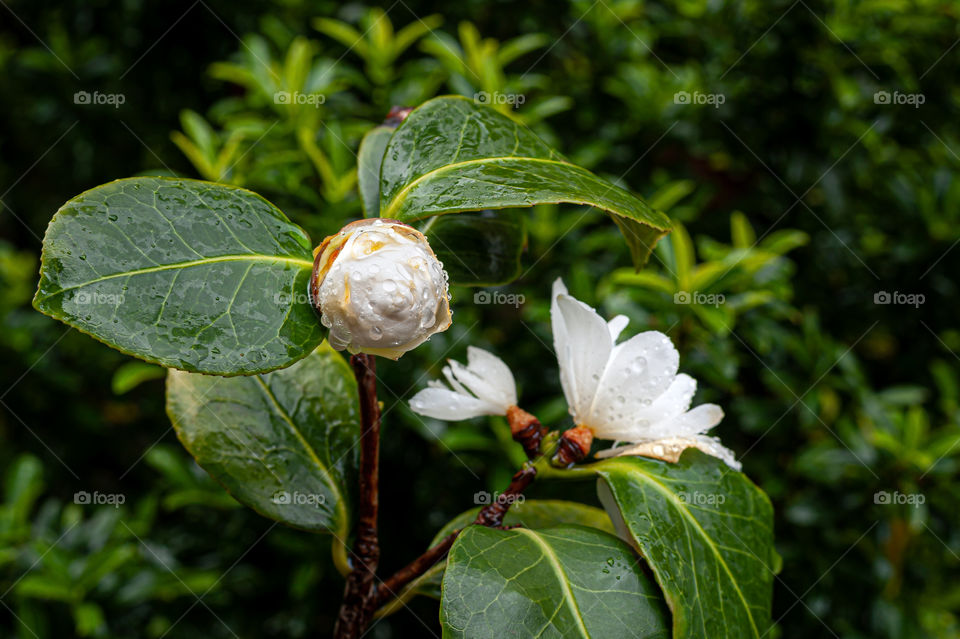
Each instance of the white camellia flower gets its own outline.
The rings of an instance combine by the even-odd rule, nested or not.
[[[438,381],[431,381],[428,388],[417,393],[409,402],[411,409],[419,414],[441,420],[456,421],[486,415],[505,415],[518,404],[514,378],[508,366],[499,358],[485,350],[471,346],[467,348],[468,362],[467,366],[450,359],[449,364],[442,369],[450,388]]]
[[[447,275],[423,234],[406,224],[386,219],[366,219],[347,224],[338,234],[329,237],[316,249],[314,269],[309,288],[311,301],[320,313],[323,325],[329,328],[329,343],[337,350],[347,349],[352,353],[363,352],[395,359],[428,339],[431,335],[446,330],[451,324]]]
[[[676,462],[684,449],[694,447],[719,458],[737,471],[741,468],[731,451],[721,445],[718,439],[704,434],[723,419],[723,411],[718,405],[706,404],[690,409],[697,382],[688,375],[678,373],[679,355],[669,338],[663,333],[652,331],[641,333],[619,344],[615,342],[629,320],[621,315],[607,322],[592,308],[570,296],[559,277],[554,283],[551,310],[552,325],[563,390],[576,426],[588,427],[597,438],[628,442],[632,445],[601,451],[597,456],[640,455]]]

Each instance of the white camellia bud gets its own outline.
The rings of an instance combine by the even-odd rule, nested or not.
[[[323,325],[330,329],[328,341],[334,349],[367,353],[395,359],[424,342],[433,334],[446,330],[451,324],[447,275],[423,234],[410,226],[394,220],[376,218],[356,221],[347,225],[337,234],[329,237],[315,250],[314,269],[310,284],[310,299],[320,314]]]

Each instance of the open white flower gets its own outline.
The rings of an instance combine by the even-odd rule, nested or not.
[[[431,381],[428,388],[417,393],[409,402],[411,409],[418,414],[442,420],[455,421],[486,415],[506,415],[510,409],[516,407],[517,397],[514,378],[508,366],[498,357],[482,349],[470,346],[468,350],[468,362],[466,366],[451,359],[443,369],[443,374],[449,384],[449,388],[440,381]]]
[[[315,252],[315,262],[309,290],[312,303],[321,314],[321,322],[330,329],[328,340],[334,349],[374,354],[394,359],[424,342],[433,334],[446,330],[451,324],[447,275],[423,234],[408,225],[392,220],[368,219],[347,224],[338,234],[326,238]]]
[[[643,332],[617,345],[616,340],[629,321],[622,314],[607,322],[592,308],[570,296],[559,277],[554,283],[551,307],[551,319],[563,390],[576,426],[586,427],[598,438],[633,443],[600,452],[597,457],[620,455],[643,455],[676,462],[684,449],[694,447],[719,458],[737,471],[741,468],[731,451],[720,444],[718,439],[704,434],[723,419],[723,411],[718,405],[706,404],[690,409],[697,382],[688,375],[678,374],[679,356],[669,337],[657,331]]]

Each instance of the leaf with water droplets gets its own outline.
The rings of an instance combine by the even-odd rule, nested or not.
[[[606,512],[593,506],[571,501],[546,499],[544,500],[527,500],[513,504],[506,514],[504,521],[504,526],[521,526],[534,530],[553,527],[564,524],[573,524],[593,528],[613,535],[614,528]],[[406,601],[417,595],[423,595],[439,599],[441,594],[441,583],[446,561],[437,564],[417,579],[409,584],[390,602],[378,612],[378,616],[392,613],[403,606]],[[438,531],[429,545],[434,546],[451,533],[469,526],[477,517],[480,507],[476,507],[462,513],[451,520]]]
[[[743,474],[732,470],[720,460],[689,448],[676,464],[637,457],[618,457],[560,472],[572,477],[597,477],[600,498],[624,539],[630,540],[651,567],[673,613],[675,639],[736,639],[764,637],[769,629],[773,579],[779,562],[773,543],[773,513],[768,497]]]
[[[313,531],[331,531],[345,541],[350,531],[351,495],[358,459],[356,445],[360,430],[356,385],[353,374],[343,357],[324,344],[311,355],[287,368],[261,375],[224,378],[170,370],[167,381],[167,410],[181,442],[203,467],[241,502],[265,516],[298,528]]]
[[[641,567],[642,562],[625,543],[610,534],[590,528],[569,525],[539,530],[520,528],[502,530],[473,525],[461,533],[451,550],[444,577],[440,616],[444,638],[485,639],[502,639],[506,637],[535,637],[543,639],[598,638],[666,639],[670,636],[669,614],[657,588]]]
[[[193,180],[162,178],[130,178],[96,187],[67,202],[54,216],[44,238],[40,283],[33,303],[37,309],[128,354],[168,367],[220,375],[253,374],[287,366],[310,353],[322,341],[323,331],[305,296],[312,267],[311,243],[307,235],[264,198],[241,188]]]
[[[526,127],[493,109],[461,97],[446,96],[430,100],[413,111],[398,128],[387,145],[380,174],[380,215],[409,223],[433,216],[488,209],[501,209],[561,202],[594,206],[609,213],[622,230],[637,266],[643,265],[657,240],[671,230],[671,223],[667,217],[636,196],[567,161]]]

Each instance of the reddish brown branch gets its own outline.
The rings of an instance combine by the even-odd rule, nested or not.
[[[420,556],[379,585],[374,600],[373,610],[378,608],[397,595],[403,587],[425,573],[438,563],[444,559],[461,531],[457,530],[447,536]]]
[[[334,634],[335,639],[356,639],[367,628],[372,611],[371,604],[376,593],[375,579],[380,553],[377,528],[380,419],[380,411],[376,390],[375,361],[373,355],[359,354],[350,358],[357,382],[360,402],[361,426],[361,437],[358,518],[355,543],[352,551],[353,567],[347,578],[344,595]]]
[[[517,499],[535,478],[537,472],[535,467],[528,463],[514,475],[508,488],[497,496],[496,500],[482,508],[474,522],[476,524],[491,527],[498,527],[502,526],[504,516],[509,508]]]
[[[380,607],[399,593],[402,588],[444,559],[461,531],[457,530],[450,534],[419,557],[390,577],[377,588],[373,609]],[[535,478],[537,469],[528,463],[514,475],[508,488],[498,496],[496,500],[482,508],[473,524],[491,527],[502,527],[503,518],[510,507]]]
[[[374,611],[399,594],[402,589],[444,559],[461,531],[457,529],[376,587],[372,585],[376,568],[376,560],[368,570],[362,570],[359,560],[349,577],[335,637],[339,639],[351,639],[359,634],[341,634],[341,628],[358,628],[357,632],[363,632]],[[500,528],[508,509],[534,480],[537,472],[534,466],[528,463],[514,475],[509,486],[492,502],[481,509],[473,524]],[[522,444],[531,460],[541,454],[541,441],[547,430],[536,417],[517,407],[510,407],[507,415],[514,438]],[[357,359],[365,356],[355,356],[352,360],[360,389],[361,405],[365,434],[367,430],[368,415],[375,415],[375,429],[379,432],[379,412],[376,400],[372,361],[366,366]],[[364,522],[364,505],[369,505],[364,486],[364,477],[369,477],[365,463],[368,441],[364,439],[361,460],[361,508],[356,547],[357,554],[361,554],[364,548],[361,544]],[[379,558],[379,549],[376,545],[376,465],[371,471],[374,483],[372,499],[373,511],[372,529],[375,558]],[[377,454],[378,436],[372,454]]]

